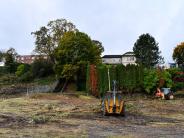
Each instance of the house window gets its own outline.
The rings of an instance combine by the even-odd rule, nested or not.
[[[134,61],[134,57],[127,57],[127,61]]]
[[[134,61],[134,57],[130,57],[130,61]]]

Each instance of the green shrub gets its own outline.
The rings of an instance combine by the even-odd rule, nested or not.
[[[17,81],[17,77],[13,74],[6,74],[0,77],[0,86],[1,84],[4,85],[15,84]]]
[[[174,91],[183,90],[184,88],[184,83],[182,82],[176,82],[178,83],[174,83],[172,90]]]
[[[184,89],[184,74],[180,68],[173,68],[169,69],[166,71],[170,72],[173,82],[173,85],[172,90],[175,91],[181,90]]]
[[[108,69],[109,67],[110,80],[111,86],[111,90],[113,90],[113,80],[116,80],[117,82],[117,77],[116,73],[117,75],[116,70],[116,66],[109,66]]]
[[[173,85],[172,76],[167,70],[146,69],[144,70],[142,66],[138,65],[126,65],[128,66],[120,65],[105,65],[101,64],[103,65],[99,65],[96,67],[97,75],[97,82],[99,95],[103,96],[105,92],[109,90],[108,71],[108,67],[109,69],[111,83],[110,81],[111,89],[112,91],[112,85],[112,81],[115,80],[118,82],[118,90],[127,91],[125,92],[131,93],[136,91],[137,92],[142,92],[143,89],[148,93],[150,94],[155,91],[157,87],[168,87],[172,88]],[[90,72],[90,68],[88,64],[87,72],[86,87],[88,91],[93,90],[92,88],[94,84],[89,83],[91,79]],[[162,86],[160,86],[160,80],[164,80]]]
[[[147,93],[151,93],[156,89],[157,85],[157,84],[159,80],[157,73],[157,71],[155,70],[149,70],[145,69],[144,72],[144,85],[143,85],[145,90]]]
[[[184,88],[184,83],[182,82],[175,82],[173,85],[172,90],[174,91],[183,90]]]
[[[87,77],[86,74],[87,76],[86,70],[87,72],[86,67],[88,66],[84,65],[82,67],[82,64],[76,74],[76,81],[77,91],[85,91],[86,89],[86,81]]]
[[[181,69],[179,68],[171,68],[166,70],[171,74],[172,80],[174,78],[177,73],[177,72],[181,72]]]
[[[97,66],[97,70],[98,80],[98,90],[100,94],[101,97],[103,97],[104,93],[109,89],[108,78],[108,70],[106,66],[107,65],[99,65],[101,66]]]
[[[39,60],[35,60],[32,64],[31,67],[31,71],[33,75],[34,78],[39,78],[46,77],[54,73],[53,68],[53,63],[51,61],[44,59],[37,59]]]
[[[29,71],[21,75],[18,79],[19,82],[28,82],[33,80],[33,76],[31,72]]]
[[[90,91],[90,64],[88,62],[86,70],[86,92],[89,93]]]
[[[133,65],[126,65],[128,66],[121,65],[117,65],[116,68],[117,80],[119,85],[119,89],[122,90],[126,90],[128,92],[132,92],[136,89],[140,89],[142,87],[143,81],[143,68],[141,66]]]
[[[144,73],[144,88],[147,93],[151,93],[155,91],[157,87],[165,87],[172,88],[173,84],[172,77],[170,73],[166,70],[156,69],[158,70],[154,69],[149,69],[151,70],[145,70]]]
[[[8,73],[6,67],[0,67],[0,76],[1,76]]]
[[[26,64],[21,64],[17,67],[17,71],[15,72],[16,76],[20,77],[21,76],[25,73],[29,71],[30,69],[30,65]]]
[[[117,65],[116,68],[116,73],[118,85],[120,90],[122,90],[123,89],[125,85],[124,86],[125,82],[125,76],[126,78],[124,71],[125,73],[125,69],[126,70],[124,65]]]
[[[35,124],[43,124],[49,121],[49,118],[43,115],[38,115],[40,116],[34,115],[36,116],[32,116],[32,122]]]
[[[14,49],[11,49],[7,51],[5,55],[5,66],[8,73],[15,73],[17,68],[19,65],[20,64],[15,61],[15,55],[17,54],[11,52],[15,52]]]
[[[166,87],[171,88],[173,85],[172,77],[170,73],[168,71],[164,70],[163,72],[162,70],[162,79],[166,80],[165,81],[165,83],[163,87]]]

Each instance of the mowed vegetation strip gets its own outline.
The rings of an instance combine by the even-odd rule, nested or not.
[[[130,135],[130,133],[133,138],[137,135],[144,136],[149,136],[149,134],[153,134],[155,129],[159,129],[158,133],[155,135],[159,136],[161,132],[166,135],[173,134],[178,135],[177,133],[181,131],[180,135],[182,135],[182,129],[184,129],[184,116],[183,118],[184,110],[182,107],[184,104],[182,97],[180,98],[176,97],[176,99],[171,101],[162,100],[146,98],[134,97],[134,100],[130,97],[125,95],[124,97],[126,100],[126,117],[115,116],[111,116],[103,117],[101,111],[100,99],[95,98],[90,96],[82,95],[65,95],[49,93],[38,93],[40,94],[35,94],[28,97],[26,95],[15,98],[0,99],[0,107],[1,111],[0,116],[0,136],[7,137],[11,137],[15,134],[19,137],[25,137],[25,135],[36,137],[51,137],[68,136],[73,137],[78,136],[82,136],[86,137],[91,136],[117,136],[124,135],[122,136]],[[135,128],[137,129],[132,132]]]

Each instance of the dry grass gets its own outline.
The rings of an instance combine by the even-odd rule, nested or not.
[[[94,137],[98,136],[117,137],[129,138],[138,137],[149,137],[152,135],[159,137],[163,133],[167,137],[171,133],[183,135],[180,130],[184,129],[184,107],[183,109],[184,101],[181,97],[171,101],[162,100],[145,98],[141,99],[142,98],[135,99],[127,98],[126,106],[127,118],[119,117],[103,117],[100,112],[100,100],[90,96],[82,95],[66,95],[47,93],[41,93],[39,94],[32,94],[34,95],[16,97],[12,98],[0,99],[0,137],[32,137],[37,138],[58,137],[87,137],[89,136]]]
[[[81,108],[84,104],[89,107],[91,107],[90,102],[95,101],[94,103],[96,104],[98,100],[94,98],[80,95],[79,98],[72,96],[66,96],[59,94],[39,93],[41,94],[35,94],[28,97],[24,97],[5,99],[0,99],[0,110],[1,108],[0,119],[0,137],[32,137],[32,136],[40,138],[41,137],[62,137],[62,136],[66,137],[86,136],[85,132],[79,128],[80,129],[74,129],[75,125],[72,123],[76,121],[69,122],[71,121],[62,121],[66,118],[73,112],[80,112],[86,110]],[[27,124],[24,124],[20,121],[15,121],[20,117],[25,118]],[[3,120],[3,116],[7,116],[7,118]],[[61,129],[64,125],[69,126]],[[91,99],[89,103],[86,102]],[[1,124],[1,123],[5,123],[7,124]]]

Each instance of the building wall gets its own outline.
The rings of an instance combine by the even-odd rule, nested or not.
[[[179,66],[175,63],[167,63],[162,66],[162,67],[166,69],[173,68],[175,68]]]
[[[134,56],[126,56],[128,57],[124,56],[122,58],[122,64],[126,66],[126,65],[131,64],[136,64],[136,61],[135,63],[136,59]]]
[[[3,67],[1,66],[5,66],[5,58],[3,58],[0,62],[0,66]]]
[[[24,55],[22,56],[18,56],[16,59],[17,62],[19,63],[23,63],[30,64],[34,62],[34,60],[38,59],[41,57],[37,55]],[[42,56],[42,58],[47,59],[47,56]]]
[[[102,63],[107,64],[121,64],[122,63],[122,59],[120,58],[102,58]]]
[[[0,66],[4,66],[6,64],[4,62],[0,62]]]
[[[124,56],[121,58],[102,58],[102,63],[107,64],[122,64],[126,66],[126,65],[131,64],[137,64],[135,63],[136,59],[134,56]]]

